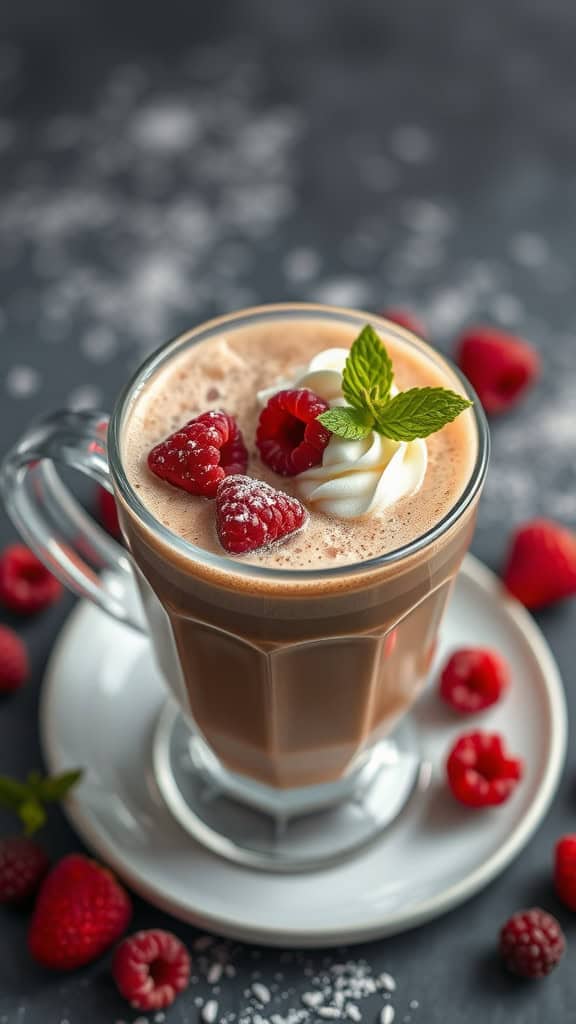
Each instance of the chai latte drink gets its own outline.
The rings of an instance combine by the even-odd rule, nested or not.
[[[196,331],[180,342],[132,399],[122,424],[121,455],[129,485],[161,529],[152,530],[119,499],[122,528],[137,565],[142,596],[155,634],[159,659],[179,702],[226,769],[281,790],[336,781],[352,770],[364,753],[388,733],[419,695],[433,656],[436,635],[450,589],[471,539],[479,487],[466,499],[479,454],[475,411],[469,408],[427,438],[403,444],[372,437],[363,442],[330,441],[320,464],[296,476],[281,477],[263,462],[255,442],[258,421],[267,399],[279,387],[319,389],[331,407],[344,405],[339,385],[344,359],[364,323],[370,320],[392,359],[395,390],[442,387],[463,395],[462,381],[437,353],[405,331],[376,318],[303,307],[270,309],[244,323],[224,318],[195,342]],[[207,410],[223,410],[236,419],[248,450],[247,474],[299,498],[309,513],[305,527],[281,543],[236,557],[225,553],[216,534],[214,500],[194,496],[156,477],[147,466],[149,450],[185,423]]]

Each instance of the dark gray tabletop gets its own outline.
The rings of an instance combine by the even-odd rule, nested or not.
[[[260,301],[310,298],[372,308],[407,304],[421,313],[431,340],[448,352],[461,326],[481,318],[523,333],[539,347],[544,359],[543,380],[518,412],[495,425],[493,461],[473,550],[497,568],[512,524],[543,511],[573,526],[576,520],[574,277],[576,10],[563,0],[397,2],[317,0],[312,4],[222,0],[217,4],[83,4],[3,0],[0,58],[0,450],[8,446],[32,417],[63,404],[109,407],[121,382],[145,352],[177,331],[212,314]],[[573,1018],[576,995],[573,949],[554,976],[540,984],[520,984],[502,974],[493,956],[495,934],[504,915],[537,902],[558,913],[572,942],[576,928],[554,898],[549,878],[554,838],[575,826],[572,749],[562,786],[547,820],[515,864],[483,893],[453,913],[410,934],[350,951],[304,956],[225,945],[214,955],[196,954],[198,982],[166,1015],[167,1022],[194,1022],[213,985],[204,978],[217,954],[230,959],[236,969],[220,983],[219,1010],[255,1020],[247,988],[255,979],[289,992],[262,1011],[265,1019],[297,1007],[310,978],[336,962],[354,959],[369,974],[389,970],[397,979],[396,1020],[444,1024],[465,1020],[485,1024],[563,1024]],[[32,965],[25,951],[25,918],[6,912],[0,920],[0,1024],[110,1024],[137,1019],[114,993],[106,960],[68,977],[49,977]],[[31,649],[35,677],[24,693],[0,706],[0,771],[18,774],[41,765],[36,720],[38,690],[47,655],[73,600],[68,598],[52,611],[19,627]],[[541,616],[541,624],[560,662],[571,706],[576,608],[573,602]],[[81,845],[57,811],[45,838],[55,857]],[[138,901],[136,926],[168,925],[192,945],[198,934]],[[362,1000],[363,1019],[375,1022],[382,999]],[[0,515],[0,543],[13,539],[13,529]]]

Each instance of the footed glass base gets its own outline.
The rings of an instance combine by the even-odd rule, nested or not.
[[[393,735],[372,748],[339,782],[288,790],[279,790],[247,779],[225,769],[215,757],[200,736],[194,732],[171,701],[160,715],[154,738],[153,753],[156,780],[165,802],[182,827],[197,840],[224,857],[247,866],[278,872],[312,870],[340,860],[376,837],[396,819],[417,787],[426,781],[426,765],[421,761],[409,720],[405,718]]]

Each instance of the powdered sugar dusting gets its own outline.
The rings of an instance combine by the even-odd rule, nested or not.
[[[41,378],[39,373],[34,367],[28,366],[14,366],[7,372],[4,383],[6,391],[10,397],[21,399],[28,398],[37,393],[41,385]]]
[[[268,987],[261,984],[259,970],[252,972],[253,981],[245,991],[246,1005],[237,1013],[238,1024],[311,1024],[318,1020],[334,1021],[347,1020],[359,1024],[361,1020],[375,1021],[381,1012],[383,1000],[387,1011],[390,1022],[395,1017],[389,994],[397,987],[390,974],[377,975],[364,958],[339,960],[331,957],[309,958],[300,953],[284,953],[281,958],[284,970],[274,975],[274,983]],[[307,989],[298,998],[297,991],[302,979],[306,979]],[[237,1017],[227,1012],[224,1018],[231,1024]]]
[[[271,546],[291,538],[306,525],[308,514],[298,499],[274,488],[263,481],[238,474],[225,477],[219,485],[216,500],[216,515],[218,536],[224,548],[229,552],[237,555]]]
[[[434,156],[434,140],[427,130],[416,124],[406,124],[398,127],[392,134],[390,141],[391,150],[399,159],[409,163],[420,164],[428,161]]]
[[[206,1024],[313,1024],[317,1021],[350,1021],[354,1024],[392,1024],[396,1015],[390,996],[396,989],[396,982],[389,973],[377,973],[364,958],[341,958],[337,955],[310,954],[288,951],[277,954],[272,962],[283,969],[273,971],[271,964],[267,964],[267,985],[261,980],[262,972],[257,966],[263,955],[259,949],[243,947],[215,939],[211,936],[200,936],[192,946],[194,972],[188,994],[180,999],[178,1006],[194,1005],[199,1013],[193,1017]],[[238,986],[213,985],[214,967],[223,968],[223,977],[227,977],[227,968],[232,966],[241,979],[240,997]],[[162,1012],[149,1017],[139,1016],[131,1024],[162,1024],[167,1017]],[[412,998],[407,1005],[412,1012],[420,1003]],[[114,1024],[126,1024],[118,1019]]]
[[[489,525],[505,516],[508,523],[514,524],[537,515],[548,516],[576,526],[576,466],[574,461],[573,444],[576,428],[573,378],[569,375],[563,381],[561,376],[545,397],[535,394],[526,401],[525,408],[509,419],[493,423],[492,432],[494,455],[486,484],[485,498],[481,507],[481,525]]]
[[[11,264],[29,260],[37,278],[25,314],[43,327],[40,336],[51,342],[74,335],[78,322],[92,326],[79,342],[88,361],[105,363],[121,345],[143,355],[182,327],[213,312],[248,304],[258,297],[251,279],[254,257],[294,207],[294,151],[303,130],[299,114],[288,105],[260,108],[254,64],[231,49],[203,61],[203,50],[196,50],[195,61],[179,66],[179,93],[153,80],[145,68],[119,65],[102,81],[94,105],[81,116],[64,111],[47,118],[33,139],[34,158],[42,167],[41,175],[23,173],[4,184],[0,205],[0,233],[3,239],[2,262]],[[2,139],[17,149],[18,142],[5,124]],[[19,317],[14,296],[7,300],[7,315]],[[230,261],[230,244],[239,247],[233,266]],[[211,71],[204,81],[202,66]]]

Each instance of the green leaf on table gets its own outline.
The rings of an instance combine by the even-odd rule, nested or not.
[[[25,835],[31,835],[40,829],[46,823],[46,812],[43,805],[40,801],[31,797],[22,803],[18,809],[18,815],[24,827]]]
[[[26,834],[31,834],[43,826],[46,820],[45,804],[62,800],[82,776],[82,770],[72,770],[57,775],[44,777],[37,772],[30,772],[25,782],[20,782],[7,776],[0,776],[0,805],[17,814],[23,824]]]
[[[27,798],[29,791],[25,783],[19,782],[7,776],[0,775],[0,806],[17,811],[22,802]]]
[[[42,779],[38,788],[38,792],[41,799],[47,802],[54,802],[63,799],[82,777],[83,771],[79,769],[66,772],[53,776]]]

